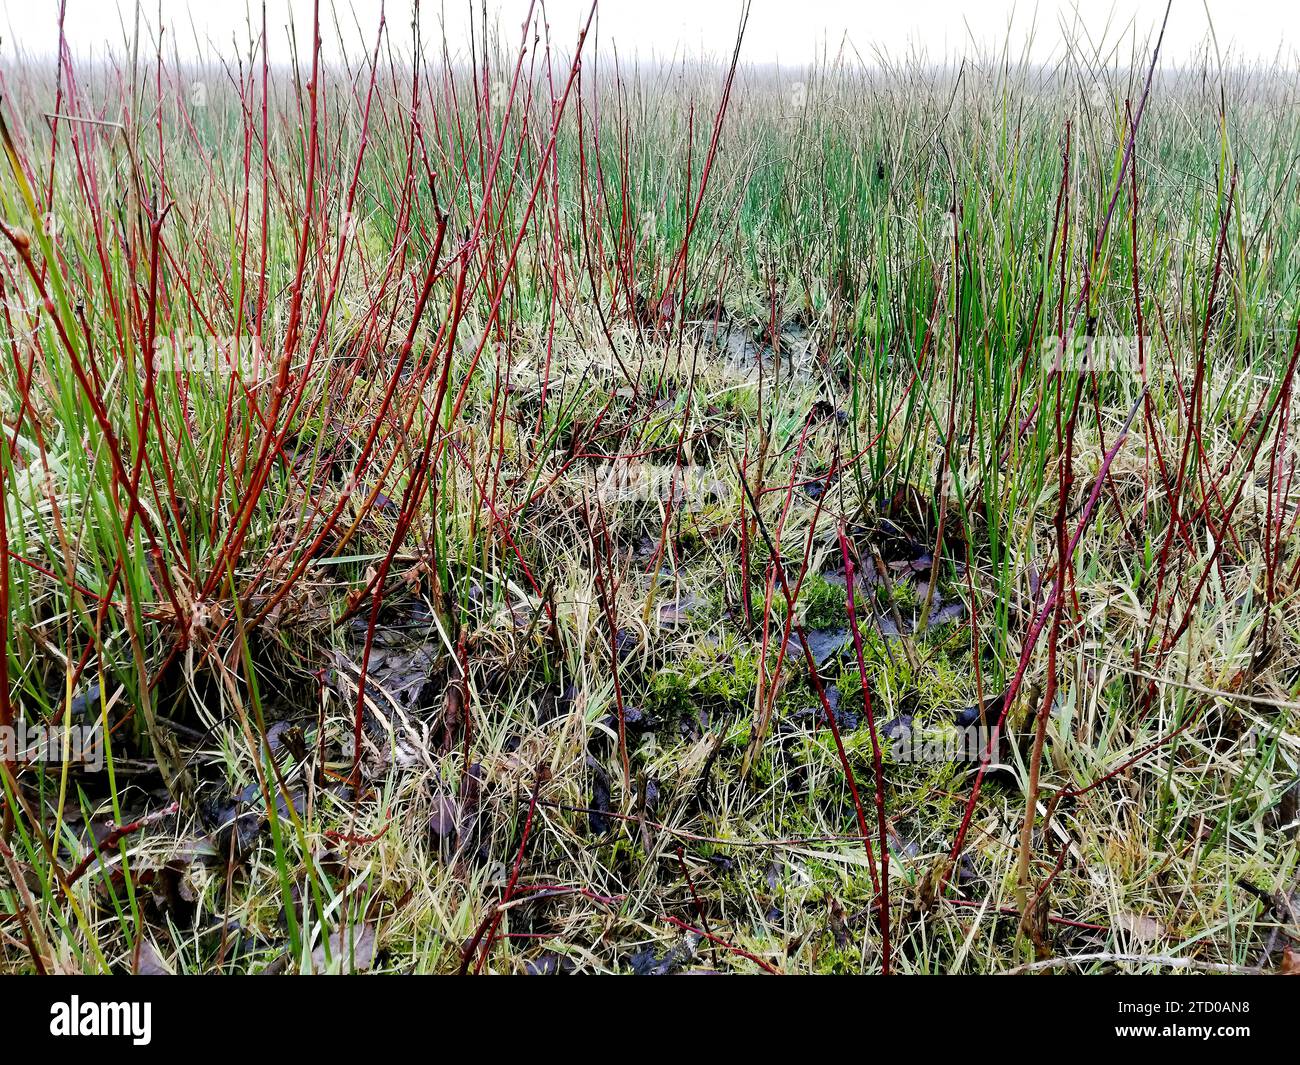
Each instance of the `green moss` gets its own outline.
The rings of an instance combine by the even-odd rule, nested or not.
[[[676,546],[679,556],[683,558],[689,558],[694,556],[703,548],[704,542],[702,537],[693,523],[689,524],[684,523],[676,535]]]
[[[750,710],[757,681],[757,666],[753,653],[738,646],[729,650],[712,646],[671,669],[662,669],[654,674],[645,697],[646,708],[653,714],[665,720],[678,720],[685,714],[704,709],[711,712],[742,713]]]
[[[831,628],[844,626],[847,622],[846,589],[831,584],[819,575],[813,575],[806,578],[799,594],[798,606],[802,624],[809,629]]]
[[[853,975],[862,973],[861,956],[851,943],[846,947],[842,948],[835,944],[834,937],[829,934],[818,945],[814,970],[817,974],[828,975]]]
[[[601,863],[626,883],[631,881],[646,859],[645,850],[632,838],[621,836],[600,848]]]
[[[770,749],[766,748],[759,752],[751,765],[749,777],[753,786],[759,789],[765,788],[775,783],[779,776],[778,768],[772,755]]]
[[[675,717],[685,712],[690,707],[690,682],[682,673],[671,670],[662,670],[655,673],[645,698],[646,707],[652,714],[662,717]]]

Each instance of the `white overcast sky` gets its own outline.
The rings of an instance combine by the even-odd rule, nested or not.
[[[1060,53],[1064,24],[1083,25],[1090,36],[1120,45],[1120,56],[1128,56],[1131,40],[1155,35],[1166,0],[982,0],[754,0],[742,58],[754,63],[804,64],[827,47],[833,55],[846,36],[865,57],[877,51],[897,57],[919,51],[935,62],[1010,38],[1018,55],[1033,31],[1030,58],[1045,62]],[[1220,51],[1248,62],[1282,61],[1293,66],[1300,51],[1300,0],[1174,0],[1164,54],[1173,61],[1190,58],[1213,25]],[[741,0],[604,0],[599,5],[600,41],[617,43],[620,54],[664,57],[678,53],[730,53]],[[245,0],[144,0],[145,18],[156,24],[159,14],[183,55],[195,53],[195,40],[226,52],[233,37],[246,40]],[[83,55],[121,50],[123,17],[129,25],[134,20],[135,0],[67,0],[67,32],[74,51]],[[57,0],[0,0],[0,54],[53,54],[57,38]],[[294,21],[300,42],[310,37],[312,0],[266,0],[271,55],[279,60],[288,57],[286,26]],[[438,22],[444,19],[453,48],[463,39],[469,0],[425,0],[421,5],[426,34],[438,35]],[[551,0],[545,6],[555,43],[572,43],[591,0]],[[342,24],[373,42],[381,0],[332,0]],[[515,40],[528,0],[487,0],[511,40]],[[407,33],[412,0],[386,0],[389,28],[400,36]],[[330,0],[321,0],[327,51],[337,47]],[[261,0],[250,0],[249,8],[260,23]]]

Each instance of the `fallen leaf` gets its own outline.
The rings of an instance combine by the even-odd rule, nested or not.
[[[1121,914],[1114,923],[1116,927],[1128,933],[1133,943],[1139,945],[1147,945],[1158,941],[1166,935],[1163,927],[1156,919],[1146,916],[1131,914]]]
[[[157,949],[149,939],[143,937],[139,942],[135,962],[135,974],[146,976],[166,976],[173,975],[163,960]]]
[[[435,797],[429,823],[430,835],[436,844],[455,844],[460,833],[461,810],[459,804],[447,794],[439,792]]]
[[[349,928],[337,929],[328,936],[329,959],[327,963],[325,943],[313,950],[311,958],[312,972],[317,973],[356,973],[369,969],[373,964],[376,953],[376,928],[369,923]]]

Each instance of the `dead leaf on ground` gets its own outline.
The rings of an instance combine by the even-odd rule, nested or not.
[[[1146,945],[1157,942],[1165,936],[1165,930],[1161,924],[1153,918],[1147,916],[1132,914],[1122,914],[1114,921],[1114,927],[1126,931],[1135,945]]]
[[[376,928],[369,923],[349,928],[337,929],[329,935],[329,959],[327,963],[325,944],[318,945],[311,955],[312,972],[317,973],[358,973],[369,969],[373,964],[376,954]]]
[[[173,974],[150,939],[144,937],[138,942],[135,960],[135,971],[137,975],[150,976],[168,976]]]

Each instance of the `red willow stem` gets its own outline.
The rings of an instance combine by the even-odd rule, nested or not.
[[[1128,171],[1135,157],[1136,140],[1140,123],[1148,100],[1173,0],[1168,0],[1161,26],[1152,55],[1136,114],[1131,122],[1119,174],[1101,225],[1098,229],[1091,255],[1085,264],[1082,289],[1072,311],[1070,321],[1070,333],[1073,333],[1079,316],[1091,293],[1092,270],[1101,252],[1118,199],[1123,190]],[[1030,410],[1020,424],[1017,438],[1023,435],[1037,415],[1041,401],[1040,397],[1035,399]],[[1053,369],[1060,369],[1060,357],[1064,348],[1064,334],[1063,330],[1062,346]]]
[[[1040,607],[1028,631],[1016,671],[1008,688],[1000,715],[992,731],[988,746],[982,754],[980,766],[949,856],[948,867],[943,876],[942,885],[946,887],[953,868],[960,857],[978,801],[981,785],[1009,711],[1013,706],[1038,640],[1056,601],[1055,590]],[[1090,522],[1111,464],[1126,440],[1134,419],[1146,395],[1145,386],[1130,411],[1113,445],[1106,455],[1074,532],[1058,565],[1065,565],[1064,560],[1072,556],[1084,531]]]
[[[1197,443],[1196,469],[1199,477],[1204,459],[1199,426],[1202,408],[1202,395],[1208,359],[1208,335],[1214,302],[1221,275],[1228,223],[1231,215],[1237,176],[1234,170],[1228,195],[1227,206],[1222,213],[1217,241],[1213,277],[1207,301],[1202,335],[1186,415],[1186,425],[1178,467],[1169,500],[1170,514],[1178,514],[1181,510],[1193,440]],[[1172,519],[1168,524],[1159,557],[1155,591],[1144,642],[1149,642],[1156,623],[1175,531],[1179,523]],[[1174,604],[1171,597],[1170,609],[1165,615],[1162,637],[1167,637]],[[1202,489],[1203,506],[1208,507],[1208,494]],[[1216,536],[1216,552],[1222,538]]]
[[[290,286],[290,313],[283,350],[280,357],[268,422],[273,428],[278,422],[281,409],[289,389],[289,370],[298,344],[308,251],[312,229],[319,154],[319,93],[321,37],[319,0],[313,0],[313,29],[311,74],[308,84],[309,110],[306,184],[294,279]],[[278,446],[284,438],[274,433],[264,435],[255,461],[253,477],[236,511],[236,521],[213,565],[202,594],[210,595],[226,574],[227,564],[238,557],[274,460],[271,450],[273,442]],[[305,387],[305,373],[299,387]]]
[[[1056,512],[1054,518],[1058,554],[1053,595],[1054,607],[1048,638],[1046,679],[1040,705],[1037,709],[1033,744],[1028,767],[1029,775],[1021,834],[1016,891],[1024,923],[1030,920],[1030,903],[1028,897],[1033,828],[1038,800],[1042,756],[1057,689],[1057,659],[1065,606],[1067,585],[1070,581],[1072,553],[1066,551],[1066,516],[1073,483],[1073,455],[1074,435],[1083,389],[1083,381],[1076,381],[1071,408],[1063,427],[1062,420],[1064,371],[1057,371],[1055,375],[1056,392],[1055,421],[1058,461],[1061,465]]]
[[[506,905],[512,900],[521,871],[523,859],[532,827],[540,793],[546,771],[545,767],[538,767],[531,797],[527,811],[519,845],[512,868],[511,875],[504,892],[501,903],[493,907],[491,914],[486,918],[463,952],[460,975],[465,975],[475,950],[486,935],[476,968],[476,975],[481,972],[489,954]]]
[[[854,646],[872,748],[875,802],[881,854],[879,904],[879,917],[882,939],[882,973],[889,976],[891,969],[890,919],[889,851],[885,805],[883,763],[855,604],[855,568],[849,553],[848,544],[842,522],[837,529],[843,564],[845,569],[847,613]]]
[[[92,846],[90,850],[74,868],[68,872],[62,883],[62,887],[65,893],[87,872],[101,854],[116,846],[122,839],[178,812],[180,807],[178,802],[173,802],[167,806],[127,824],[112,826],[110,830],[100,842]]]
[[[597,515],[600,521],[599,539],[591,520],[590,509],[585,498],[583,504],[584,517],[591,549],[592,569],[597,588],[599,602],[607,624],[611,674],[615,696],[618,730],[618,743],[624,781],[624,802],[630,801],[632,784],[627,740],[626,717],[619,666],[618,626],[613,598],[617,585],[611,562],[612,551],[604,515],[597,495]]]
[[[359,670],[357,701],[354,718],[354,758],[351,778],[355,789],[360,786],[360,764],[367,674],[388,571],[413,519],[431,468],[440,464],[445,434],[434,451],[434,439],[438,436],[444,401],[448,393],[458,325],[464,313],[468,258],[463,251],[450,320],[440,332],[439,339],[444,339],[442,369],[427,417],[427,427],[420,461],[406,487],[400,517],[386,554],[376,574],[365,643]],[[496,290],[477,350],[465,372],[464,381],[448,413],[449,423],[454,423],[471,384],[476,366],[488,341],[506,285],[528,226],[545,172],[545,163],[554,149],[565,105],[576,77],[583,43],[595,9],[594,4],[581,35],[562,95],[554,105],[549,141],[521,223]],[[439,213],[439,247],[447,224],[446,216]],[[486,218],[486,206],[478,214],[476,230],[481,230]],[[390,397],[397,383],[398,374],[394,374],[387,391]],[[523,47],[514,74],[517,83],[522,64]],[[432,282],[432,271],[428,276],[423,298],[427,298]],[[494,173],[504,139],[504,132],[493,163]],[[405,350],[409,350],[415,327],[414,322]],[[411,417],[418,404],[412,404]],[[300,563],[300,568],[307,561],[308,555]]]
[[[7,521],[8,501],[8,471],[12,457],[7,434],[0,432],[0,519],[0,730],[7,732],[13,727],[14,719],[10,696],[8,660],[10,650],[9,627],[10,606],[9,585],[9,547]],[[17,782],[13,774],[13,760],[7,757],[0,764],[0,771],[6,779],[4,786],[0,786],[0,796],[8,788],[16,788]],[[7,839],[10,832],[13,815],[8,802],[3,800],[3,815],[0,819],[0,839]],[[6,750],[12,745],[5,744]]]
[[[700,186],[689,218],[686,225],[680,250],[669,273],[662,298],[672,291],[679,269],[685,275],[690,236],[697,221],[721,137],[721,133],[739,61],[739,56],[750,13],[749,0],[745,0],[741,10],[739,25],[728,72],[724,82],[720,105],[716,114],[708,152],[701,170]],[[678,308],[683,314],[685,308]]]
[[[783,563],[763,520],[756,500],[742,475],[741,485],[749,501],[757,526],[769,552],[770,561],[783,594],[787,610],[787,625],[793,629],[800,643],[814,688],[822,706],[827,725],[832,734],[838,757],[851,795],[861,840],[867,860],[874,891],[879,892],[880,886],[875,859],[870,843],[870,836],[859,792],[849,759],[843,743],[833,709],[830,704],[802,624],[796,620],[796,599],[787,582]]]
[[[771,975],[784,975],[780,970],[756,955],[735,945],[708,931],[695,928],[679,919],[669,915],[662,915],[661,919],[667,923],[705,939],[732,953],[751,961]]]
[[[696,891],[695,884],[685,860],[685,853],[682,845],[678,844],[675,848],[675,852],[697,915],[706,934],[712,935],[703,902]]]

